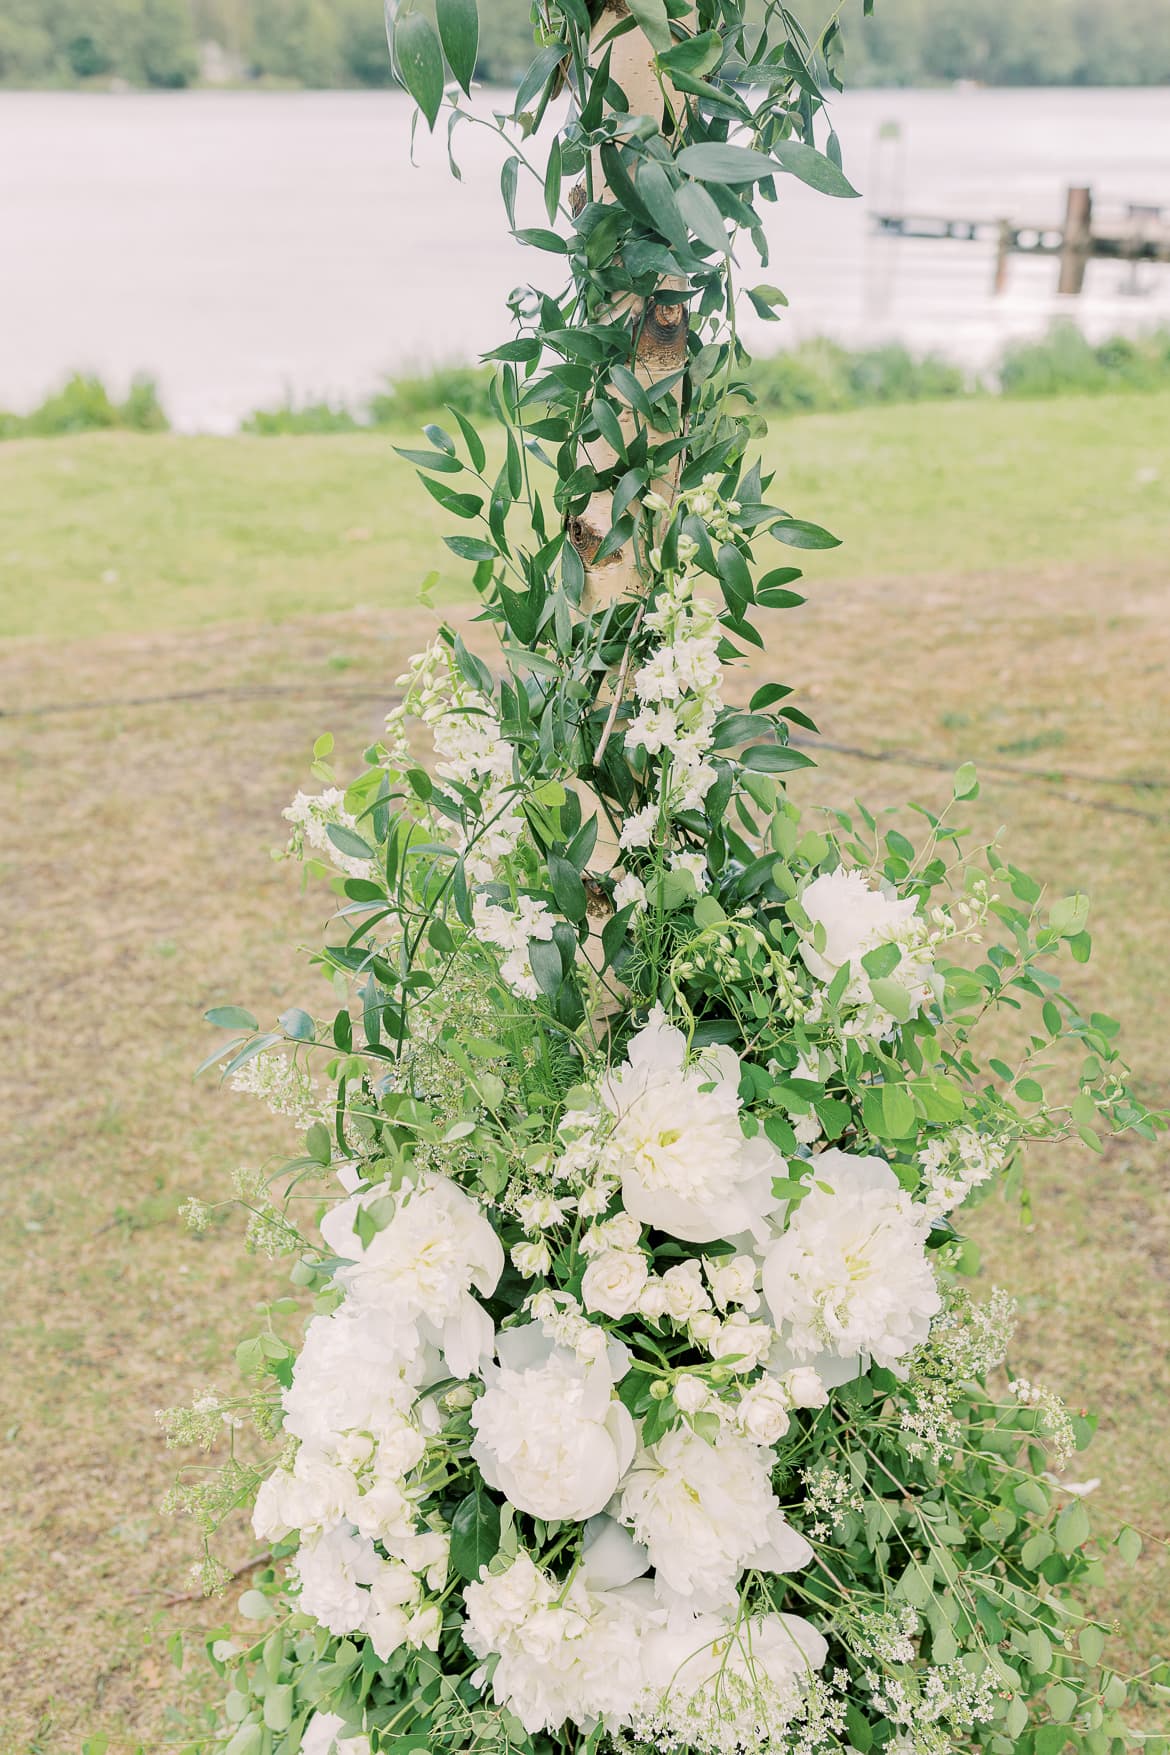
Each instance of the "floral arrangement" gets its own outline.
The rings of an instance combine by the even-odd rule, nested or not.
[[[706,288],[730,283],[709,216],[749,225],[759,157],[837,192],[838,164],[810,144],[813,114],[789,16],[772,7],[752,64],[766,87],[748,148],[724,143],[746,66],[739,4],[540,7],[546,40],[517,103],[526,136],[559,78],[576,80],[577,116],[555,138],[556,177],[603,153],[608,194],[576,204],[577,302],[536,301],[499,357],[504,460],[492,481],[485,438],[463,416],[413,456],[437,500],[484,535],[451,537],[502,636],[491,666],[449,628],[412,664],[363,773],[341,786],[322,738],[313,765],[323,790],[290,806],[291,850],[333,885],[336,919],[314,962],[335,993],[331,1018],[292,1009],[268,1032],[237,1006],[208,1014],[233,1036],[213,1060],[303,1130],[303,1151],[275,1175],[241,1176],[252,1247],[292,1257],[292,1285],[313,1300],[302,1343],[288,1336],[298,1299],[280,1300],[239,1354],[249,1397],[208,1396],[164,1417],[175,1441],[231,1442],[230,1458],[175,1490],[209,1535],[243,1505],[272,1563],[239,1607],[260,1623],[252,1648],[218,1634],[210,1652],[232,1686],[214,1743],[229,1755],[641,1751],[1045,1755],[1130,1749],[1129,1684],[1105,1661],[1105,1627],[1080,1600],[1102,1573],[1072,1461],[1094,1424],[1008,1370],[1014,1308],[1005,1293],[976,1297],[960,1210],[998,1186],[1019,1187],[1021,1147],[1157,1125],[1128,1088],[1111,1019],[1078,1012],[1052,968],[1057,955],[1089,956],[1084,898],[1047,899],[994,845],[967,850],[960,817],[978,782],[967,767],[941,815],[919,808],[919,842],[868,813],[801,808],[783,777],[811,764],[789,729],[810,724],[780,684],[758,687],[745,710],[727,702],[756,607],[786,607],[795,568],[752,577],[753,544],[768,534],[807,549],[833,539],[767,502],[768,483],[744,462],[751,422],[726,410],[738,349]],[[690,406],[644,389],[647,366],[613,298],[650,295],[676,273],[712,334],[684,336]],[[614,45],[633,37],[676,113],[669,128],[617,103]],[[438,40],[419,13],[396,25],[398,65],[426,112]],[[441,43],[457,80],[465,70],[467,5],[439,4]],[[553,441],[558,528],[527,478]],[[604,596],[605,559],[634,554],[637,586]],[[245,1407],[267,1454],[245,1457]],[[600,543],[580,532],[606,494]],[[534,534],[526,545],[507,522],[520,505]],[[550,347],[566,369],[540,377]]]

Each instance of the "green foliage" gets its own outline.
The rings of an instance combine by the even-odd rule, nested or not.
[[[999,387],[1005,396],[1031,397],[1124,390],[1147,391],[1170,386],[1170,330],[1163,328],[1137,338],[1116,336],[1094,346],[1071,323],[1055,324],[1044,341],[1014,343],[1006,349],[998,370]]]
[[[834,411],[877,404],[947,399],[969,393],[967,381],[960,367],[936,356],[917,357],[897,343],[855,353],[829,340],[816,340],[755,360],[747,378],[761,409],[781,414]]]
[[[76,373],[56,392],[26,415],[0,410],[0,438],[49,437],[115,428],[142,433],[166,432],[169,424],[160,402],[154,381],[144,374],[136,377],[125,400],[115,404],[101,380],[91,375]]]

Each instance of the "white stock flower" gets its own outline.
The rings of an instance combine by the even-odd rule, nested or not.
[[[685,1241],[708,1242],[730,1235],[761,1230],[764,1216],[776,1207],[771,1181],[784,1170],[784,1162],[763,1134],[749,1141],[740,1127],[739,1059],[729,1047],[710,1048],[687,1065],[685,1037],[657,1009],[646,1026],[629,1041],[626,1064],[603,1081],[601,1098],[616,1120],[607,1145],[610,1156],[621,1177],[623,1205],[636,1219]]]
[[[646,891],[644,882],[634,874],[623,874],[616,880],[614,888],[614,909],[619,912],[624,908],[632,904],[640,910],[646,906]]]
[[[697,891],[705,891],[708,886],[708,870],[705,856],[700,852],[678,852],[671,855],[670,870],[687,874],[692,878]]]
[[[414,1333],[443,1351],[452,1374],[460,1378],[476,1374],[491,1351],[493,1332],[490,1318],[470,1292],[473,1287],[486,1297],[493,1293],[504,1267],[504,1250],[492,1226],[478,1204],[444,1176],[428,1175],[412,1190],[400,1190],[393,1218],[336,1277],[354,1301],[381,1311],[399,1325],[405,1338]]]
[[[875,999],[861,958],[883,945],[897,945],[902,956],[887,978],[903,990],[911,1017],[932,995],[935,984],[926,923],[914,898],[901,899],[873,886],[862,872],[841,870],[821,874],[800,893],[800,903],[814,931],[803,934],[800,953],[810,973],[828,986],[844,966],[851,970],[844,998],[855,1005],[868,1005]]]
[[[734,1432],[725,1431],[711,1444],[687,1428],[673,1429],[651,1447],[640,1452],[621,1490],[617,1514],[646,1548],[656,1573],[656,1588],[663,1601],[701,1610],[723,1610],[734,1603],[737,1583],[746,1566],[774,1572],[798,1571],[813,1555],[808,1543],[786,1523],[769,1481],[774,1460],[770,1451]]]
[[[485,1368],[486,1391],[470,1413],[475,1434],[470,1451],[488,1485],[503,1493],[516,1508],[546,1520],[584,1520],[602,1511],[633,1459],[636,1441],[632,1417],[613,1392],[629,1361],[625,1349],[615,1343],[591,1363],[551,1341],[537,1323],[499,1334],[496,1347],[501,1364]]]
[[[369,857],[356,857],[345,854],[335,846],[328,833],[329,827],[334,825],[362,835],[364,828],[344,806],[344,793],[336,788],[328,788],[318,795],[308,795],[300,791],[282,814],[300,833],[304,843],[314,851],[323,855],[341,872],[350,877],[365,877],[370,873],[371,863]]]
[[[904,1194],[888,1164],[878,1157],[853,1155],[832,1147],[816,1159],[816,1184],[793,1211],[787,1230],[766,1252],[763,1273],[764,1294],[783,1346],[795,1362],[818,1359],[825,1354],[856,1361],[866,1357],[890,1369],[926,1339],[941,1301],[925,1247],[930,1218]]]
[[[581,1293],[585,1309],[619,1320],[638,1310],[640,1296],[646,1284],[649,1271],[646,1257],[640,1249],[609,1249],[596,1256],[589,1264],[583,1277]]]
[[[657,804],[652,803],[627,816],[619,837],[619,846],[623,849],[647,848],[651,846],[658,827],[660,812]]]

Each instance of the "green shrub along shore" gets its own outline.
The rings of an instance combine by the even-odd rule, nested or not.
[[[1070,325],[1058,325],[1045,339],[1011,344],[992,371],[976,380],[939,355],[917,356],[898,344],[852,351],[829,340],[813,340],[753,363],[749,379],[762,414],[827,414],[905,402],[942,402],[958,397],[1054,397],[1122,390],[1145,391],[1170,389],[1170,328],[1159,328],[1135,339],[1121,334],[1094,345]],[[477,419],[490,419],[487,369],[473,365],[443,365],[414,376],[395,377],[357,409],[333,402],[290,403],[248,415],[239,430],[269,438],[281,433],[383,432],[450,408]],[[99,432],[107,427],[142,433],[167,432],[169,423],[152,377],[136,377],[126,401],[116,403],[98,377],[78,372],[28,415],[0,411],[0,439],[49,439],[61,433]]]
[[[758,410],[769,415],[838,412],[876,406],[990,395],[1025,398],[1124,391],[1154,391],[1170,388],[1170,328],[1160,328],[1138,338],[1116,336],[1093,346],[1073,327],[1061,324],[1042,340],[1010,344],[993,370],[975,379],[941,356],[916,356],[898,343],[855,352],[822,338],[753,362],[748,377]],[[358,407],[324,401],[285,404],[251,413],[240,426],[243,432],[261,436],[344,433],[397,429],[450,407],[477,419],[492,419],[487,393],[489,368],[453,365],[394,379]],[[0,411],[0,438],[48,437],[115,428],[146,433],[170,429],[154,380],[138,375],[125,401],[116,402],[98,377],[77,373],[29,414]]]

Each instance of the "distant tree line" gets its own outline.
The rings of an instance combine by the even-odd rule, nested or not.
[[[0,7],[0,85],[59,86],[120,80],[136,85],[174,89],[210,79],[263,80],[314,87],[379,86],[391,83],[380,0],[2,0]],[[852,85],[918,85],[969,79],[997,85],[1126,85],[1170,82],[1170,2],[1162,0],[877,0],[873,17],[861,22],[861,0],[845,0],[843,70]],[[480,71],[482,78],[506,83],[522,68],[531,45],[530,0],[487,0]],[[795,10],[812,28],[827,15],[832,0],[795,0]]]

